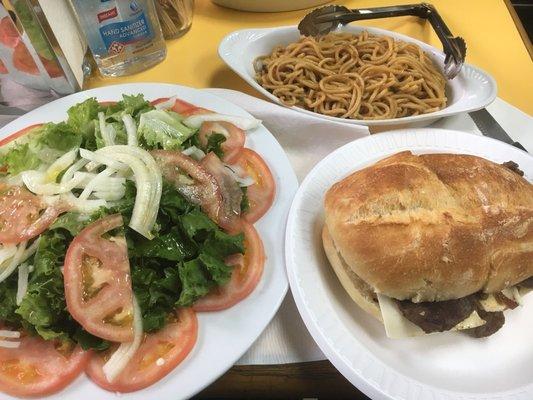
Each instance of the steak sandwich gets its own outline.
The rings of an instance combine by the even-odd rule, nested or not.
[[[329,261],[345,290],[360,307],[384,323],[387,336],[397,338],[461,329],[475,337],[483,337],[495,333],[505,322],[503,311],[519,306],[523,295],[533,288],[533,185],[521,176],[515,165],[500,165],[478,157],[467,155],[439,154],[414,155],[409,152],[401,152],[354,173],[332,186],[325,195],[325,223],[322,235],[324,248]]]

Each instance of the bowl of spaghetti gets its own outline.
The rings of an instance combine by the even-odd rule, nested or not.
[[[340,122],[370,126],[375,130],[426,126],[440,118],[484,108],[495,99],[497,90],[495,80],[481,69],[465,64],[459,74],[452,80],[446,80],[442,72],[445,57],[441,50],[417,40],[391,31],[368,27],[346,26],[340,30],[318,38],[301,37],[296,27],[284,27],[235,31],[224,38],[219,47],[219,55],[233,70],[252,86],[274,102],[317,117]]]

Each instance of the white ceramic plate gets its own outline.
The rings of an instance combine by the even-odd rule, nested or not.
[[[308,329],[323,352],[335,366],[348,380],[373,399],[402,400],[490,400],[533,400],[533,347],[530,342],[533,329],[533,295],[526,296],[524,306],[505,313],[506,323],[500,331],[486,339],[475,339],[460,333],[445,333],[416,338],[394,340],[386,337],[382,324],[360,309],[346,294],[324,255],[320,233],[323,225],[323,197],[331,185],[351,173],[399,151],[411,150],[415,153],[461,153],[477,155],[499,163],[510,160],[517,162],[529,181],[533,180],[533,156],[516,148],[492,139],[456,131],[432,129],[417,129],[378,134],[354,141],[336,150],[315,166],[303,182],[294,199],[289,216],[286,237],[286,260],[290,286],[299,311]]]
[[[265,159],[273,174],[277,188],[276,196],[272,207],[266,215],[255,225],[263,241],[267,258],[262,278],[258,286],[250,296],[235,306],[225,311],[209,313],[198,313],[199,335],[194,349],[178,367],[165,378],[147,389],[128,394],[121,394],[120,399],[139,399],[175,400],[189,398],[214,381],[233,365],[255,341],[275,314],[286,292],[288,285],[284,265],[283,251],[286,219],[290,205],[297,188],[297,179],[282,148],[265,127],[261,126],[247,134],[246,146],[255,150]],[[227,101],[202,91],[176,85],[147,83],[111,86],[77,93],[45,105],[17,119],[0,130],[0,139],[34,123],[49,121],[60,121],[66,118],[66,110],[72,105],[94,96],[101,101],[121,99],[121,95],[143,93],[147,99],[175,96],[197,105],[223,113],[251,117],[248,113]],[[63,391],[48,398],[53,399],[77,398],[81,399],[116,400],[118,395],[102,389],[82,375]],[[12,398],[0,393],[0,398]]]
[[[465,64],[458,76],[448,82],[447,92],[448,100],[448,105],[443,109],[433,113],[395,119],[373,120],[365,120],[345,119],[323,115],[297,107],[290,107],[298,111],[333,121],[362,125],[394,128],[405,127],[419,127],[426,126],[440,118],[483,108],[490,104],[496,97],[497,89],[494,79],[484,71],[471,65]],[[264,95],[278,104],[282,104],[278,98],[259,85],[255,80],[255,72],[252,64],[257,57],[268,54],[278,45],[286,45],[299,39],[299,32],[295,26],[273,28],[240,30],[233,32],[226,36],[219,45],[219,55],[227,64],[231,68],[249,84]],[[405,35],[382,29],[350,25],[341,30],[349,32],[358,33],[364,30],[374,34],[391,36],[397,39],[418,44],[433,58],[437,65],[443,66],[444,54],[434,47]]]

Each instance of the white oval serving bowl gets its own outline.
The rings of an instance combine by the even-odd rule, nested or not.
[[[362,120],[338,118],[324,115],[296,107],[290,107],[300,112],[337,122],[369,126],[377,130],[427,126],[440,118],[473,111],[484,108],[496,98],[497,88],[495,80],[488,74],[482,70],[466,63],[459,74],[452,80],[447,82],[448,105],[443,109],[436,112],[415,116],[393,119],[371,120]],[[271,100],[282,105],[279,99],[256,82],[253,62],[257,57],[268,54],[278,45],[286,45],[299,39],[300,35],[296,26],[240,30],[228,34],[221,42],[218,50],[220,56],[228,66],[253,87]],[[403,41],[415,43],[424,49],[437,64],[442,67],[445,56],[443,52],[434,47],[405,35],[382,29],[350,25],[343,28],[342,31],[356,33],[366,30],[370,33],[390,36]]]

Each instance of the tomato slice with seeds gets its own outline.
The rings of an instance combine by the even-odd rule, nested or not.
[[[244,175],[252,177],[255,183],[248,187],[246,192],[249,203],[249,209],[243,215],[244,220],[250,223],[253,223],[260,219],[270,208],[274,200],[276,188],[272,174],[269,168],[261,156],[251,149],[246,148],[241,151],[236,164]]]
[[[236,161],[239,157],[239,155],[245,144],[245,135],[244,131],[233,124],[224,121],[216,122],[207,121],[202,123],[198,134],[200,142],[204,148],[208,145],[209,136],[215,133],[222,133],[227,139],[220,145],[223,152],[223,161],[230,164]]]
[[[174,105],[169,109],[179,114],[184,116],[188,116],[198,114],[212,113],[212,111],[199,107],[185,101],[176,98]],[[169,98],[159,98],[151,102],[151,105],[155,106],[155,105],[169,100]]]
[[[14,396],[25,397],[29,396],[38,397],[52,394],[64,388],[70,383],[85,369],[90,357],[90,353],[84,351],[79,347],[74,347],[54,341],[46,341],[42,338],[23,334],[18,348],[6,348],[0,347],[0,391]]]
[[[68,311],[88,332],[98,337],[115,342],[128,342],[133,340],[133,294],[131,285],[130,270],[126,241],[123,236],[104,238],[103,234],[108,234],[113,230],[123,226],[122,216],[118,213],[103,218],[93,223],[81,231],[71,243],[66,253],[63,273],[64,277],[65,295]]]
[[[217,311],[223,310],[231,307],[244,299],[255,289],[261,278],[265,261],[265,256],[263,244],[258,234],[253,225],[247,223],[243,223],[245,253],[230,256],[225,260],[228,265],[233,265],[234,268],[230,280],[226,285],[216,288],[206,296],[200,299],[193,305],[193,309],[198,312]]]
[[[103,353],[93,355],[86,371],[87,375],[98,385],[106,390],[123,393],[136,391],[147,387],[160,380],[172,371],[191,351],[196,343],[198,332],[198,324],[196,314],[191,308],[182,308],[177,310],[165,327],[158,332],[146,334],[140,347],[126,367],[116,378],[113,382],[107,381],[102,368],[116,347]]]
[[[60,213],[66,211],[67,207],[60,205],[47,206],[43,204],[40,198],[20,186],[13,186],[9,187],[0,185],[0,243],[7,244],[19,243],[30,239],[37,236],[50,226],[56,219]]]

